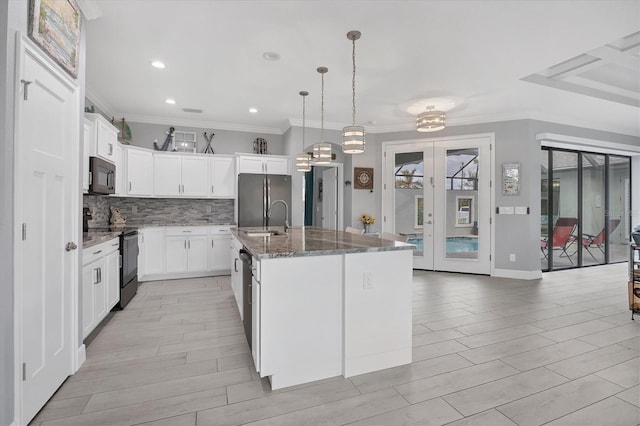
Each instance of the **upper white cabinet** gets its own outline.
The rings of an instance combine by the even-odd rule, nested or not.
[[[115,153],[117,142],[118,129],[116,128],[106,119],[102,115],[93,113],[85,113],[85,118],[90,121],[91,125],[91,143],[95,148],[95,155],[111,162],[116,163],[115,157]]]
[[[150,150],[127,146],[123,148],[126,165],[125,169],[126,173],[125,186],[126,194],[130,195],[145,196],[149,196],[153,194],[153,156]]]
[[[89,188],[89,157],[95,155],[92,149],[92,125],[91,121],[85,118],[84,120],[83,133],[83,151],[82,174],[82,188],[84,193],[88,192]]]
[[[173,153],[154,153],[154,195],[159,196],[177,196],[206,197],[208,190],[208,158],[203,156],[188,155]]]
[[[236,193],[235,188],[236,183],[235,164],[235,156],[214,155],[209,158],[209,183],[210,189],[209,196],[215,198],[234,198]]]
[[[256,155],[240,154],[237,158],[237,172],[240,173],[263,174],[281,174],[286,175],[290,174],[289,169],[289,158],[285,156],[265,155]]]

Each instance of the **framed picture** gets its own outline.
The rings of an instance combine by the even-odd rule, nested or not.
[[[81,35],[80,28],[82,16],[75,0],[30,0],[29,17],[29,37],[67,72],[77,79],[79,45]]]
[[[373,190],[373,168],[366,168],[354,167],[354,189],[368,189]]]
[[[455,227],[473,227],[474,219],[474,198],[469,196],[456,196],[456,210]]]
[[[503,163],[503,182],[502,195],[519,195],[520,189],[520,179],[519,175],[520,163]]]

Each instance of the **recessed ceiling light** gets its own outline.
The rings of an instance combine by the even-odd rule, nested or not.
[[[253,107],[249,109],[249,112],[254,114],[258,112],[259,111],[255,108]]]
[[[156,60],[151,62],[152,67],[159,69],[163,69],[165,68],[165,64],[163,62]]]
[[[172,105],[176,103],[177,102],[173,99],[169,98],[170,99],[166,99],[165,101],[167,104],[171,104]]]
[[[276,52],[268,51],[266,52],[264,52],[262,56],[265,60],[270,61],[276,61],[280,59],[280,55]]]

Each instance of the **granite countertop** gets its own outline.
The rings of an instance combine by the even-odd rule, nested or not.
[[[204,222],[192,222],[186,223],[183,222],[179,223],[144,224],[140,225],[127,225],[115,227],[109,227],[89,228],[88,232],[83,232],[83,248],[88,248],[109,240],[120,236],[124,230],[141,229],[147,227],[168,227],[177,226],[181,227],[202,226],[235,226],[235,224],[228,223]]]
[[[83,232],[83,248],[91,247],[118,237],[122,234],[123,230],[91,230],[91,229],[87,232]]]
[[[243,227],[230,229],[232,233],[253,256],[259,259],[264,259],[286,257],[295,257],[355,253],[374,252],[396,250],[413,250],[415,245],[383,239],[376,237],[358,235],[341,231],[309,227],[298,227],[290,228],[285,234],[282,227],[257,228]],[[257,232],[270,230],[278,231],[279,234],[266,237],[248,236],[247,232]]]

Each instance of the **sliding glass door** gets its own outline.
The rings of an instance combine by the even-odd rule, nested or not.
[[[540,248],[541,269],[547,271],[625,261],[630,214],[630,158],[605,154],[575,151],[543,147],[541,153],[541,225]]]

